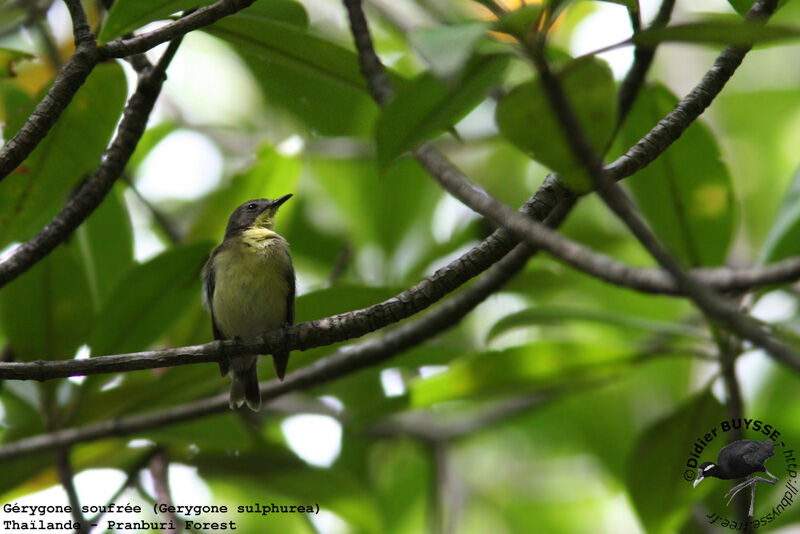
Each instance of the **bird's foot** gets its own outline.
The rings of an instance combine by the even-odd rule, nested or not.
[[[735,496],[737,494],[743,489],[755,483],[752,479],[749,479],[735,486],[728,491],[723,498],[724,499],[730,497],[726,505],[730,505],[731,502]]]

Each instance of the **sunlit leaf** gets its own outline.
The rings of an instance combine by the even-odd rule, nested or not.
[[[496,119],[502,134],[519,148],[536,160],[558,172],[569,187],[577,191],[590,190],[590,181],[582,165],[578,162],[540,82],[536,79],[517,86],[499,102],[496,113]],[[612,132],[616,113],[615,87],[611,70],[605,62],[592,58],[574,65],[559,76],[563,90],[587,136],[598,154],[603,152]]]

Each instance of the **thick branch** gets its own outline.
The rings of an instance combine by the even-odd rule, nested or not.
[[[411,316],[428,307],[473,277],[487,269],[510,251],[516,243],[507,230],[499,229],[477,246],[438,271],[430,278],[424,280],[390,299],[366,308],[292,326],[284,330],[270,333],[257,342],[239,343],[232,341],[219,341],[206,344],[165,350],[99,357],[81,360],[70,360],[25,362],[15,367],[10,363],[0,363],[0,379],[24,379],[45,380],[70,376],[136,370],[217,361],[221,358],[252,354],[269,354],[282,347],[303,350],[359,337]],[[533,218],[542,219],[561,204],[571,205],[570,197],[555,180],[547,180],[533,198],[521,210]],[[559,203],[557,198],[567,198]]]
[[[31,267],[69,237],[74,230],[97,208],[122,172],[143,133],[149,116],[165,78],[165,70],[177,48],[179,41],[173,41],[170,45],[157,65],[140,76],[136,91],[131,97],[125,109],[123,118],[118,128],[117,134],[97,170],[68,202],[57,216],[51,221],[35,236],[18,247],[0,266],[0,288],[11,281]]]
[[[423,317],[399,327],[381,338],[369,340],[355,347],[349,347],[291,373],[284,381],[272,380],[261,385],[262,400],[267,401],[289,392],[308,389],[334,380],[363,368],[380,364],[396,355],[433,337],[455,325],[481,302],[494,293],[509,279],[523,267],[534,251],[521,243],[482,276],[474,285],[448,300]],[[117,436],[123,436],[172,424],[228,411],[228,393],[159,411],[99,422],[82,427],[63,430],[20,440],[0,447],[0,460],[51,450],[67,445]],[[558,225],[571,207],[571,202],[561,202],[552,212],[546,222],[551,225]]]

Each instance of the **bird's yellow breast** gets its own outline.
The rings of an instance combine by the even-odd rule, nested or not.
[[[214,259],[215,287],[212,303],[215,321],[222,334],[228,339],[236,336],[247,339],[281,327],[286,319],[288,290],[287,274],[291,268],[286,241],[276,233],[263,228],[253,228],[246,231],[216,255]]]

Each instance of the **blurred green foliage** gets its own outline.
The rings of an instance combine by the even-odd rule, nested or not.
[[[569,186],[584,191],[590,185],[568,146],[531,67],[510,37],[526,37],[536,23],[551,27],[546,51],[594,148],[617,158],[672,110],[687,82],[676,74],[685,59],[666,45],[625,122],[617,127],[616,94],[619,84],[605,60],[591,55],[574,62],[566,47],[600,2],[505,2],[515,10],[498,20],[469,0],[369,3],[367,13],[378,52],[387,65],[396,96],[381,110],[371,99],[338,1],[263,0],[200,31],[211,41],[206,86],[163,97],[120,183],[65,244],[0,291],[0,340],[17,361],[60,360],[211,342],[210,320],[200,301],[200,270],[235,207],[251,198],[295,195],[278,214],[277,231],[289,240],[298,278],[297,321],[313,320],[379,303],[420,281],[487,236],[494,228],[446,196],[409,153],[423,141],[432,141],[479,186],[517,208],[552,170],[561,172]],[[614,288],[539,253],[514,279],[455,328],[384,363],[286,397],[256,418],[222,414],[73,447],[75,472],[96,468],[130,469],[156,443],[176,462],[195,468],[218,504],[318,504],[344,532],[404,534],[452,527],[452,532],[697,532],[702,526],[692,514],[694,504],[721,512],[722,482],[694,491],[683,477],[685,457],[694,439],[725,416],[715,344],[703,317],[683,300]],[[655,162],[623,182],[659,238],[688,266],[766,263],[800,254],[800,233],[797,45],[759,49],[746,58],[795,77],[739,80]],[[122,61],[99,64],[39,148],[0,185],[0,250],[28,239],[50,220],[95,167],[114,133],[129,88]],[[46,432],[170,407],[224,392],[229,386],[212,364],[34,383],[8,381],[0,385],[0,445]],[[20,128],[53,79],[41,46],[27,52],[18,31],[0,39],[0,109],[6,141]],[[219,151],[224,175],[204,194],[192,176],[159,176],[186,184],[184,196],[148,198],[148,165],[157,150],[188,131],[201,135]],[[745,356],[757,371],[743,374],[747,412],[780,428],[787,443],[800,444],[798,377],[760,354]],[[599,251],[636,265],[652,265],[652,260],[595,197],[582,198],[560,231]],[[84,2],[102,42],[211,1],[117,0],[108,14],[96,1]],[[210,106],[223,58],[235,58],[257,98],[242,128],[199,121],[191,106]],[[325,467],[308,461],[287,437],[286,417],[310,412],[336,418],[342,432],[335,458]],[[41,454],[3,462],[0,500],[8,502],[58,483],[51,455]],[[330,532],[336,528],[303,515],[237,516],[243,532]],[[290,373],[356,343],[351,341],[292,353]],[[784,327],[796,327],[797,294],[788,285],[765,297],[785,300]],[[784,5],[775,18],[786,27],[800,27],[800,3]],[[170,69],[168,85],[185,74],[184,55],[193,52],[191,34]],[[681,39],[717,43],[721,36],[699,25]],[[0,27],[21,23],[18,7],[0,7]],[[800,520],[797,507],[761,530],[775,530]],[[639,2],[613,0],[620,17],[639,12]],[[315,426],[305,440],[323,443],[334,438]],[[759,487],[762,508],[779,493]],[[246,88],[235,88],[224,99],[245,99]],[[753,2],[730,0],[733,9],[743,13]],[[186,161],[198,155],[175,150],[172,160]],[[271,365],[261,365],[261,380],[273,379]],[[675,38],[650,34],[650,43]]]

